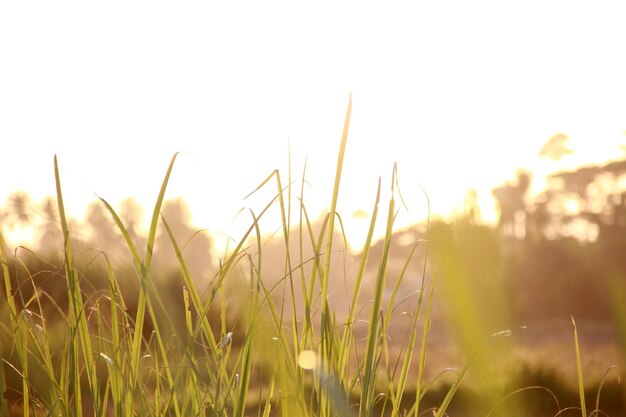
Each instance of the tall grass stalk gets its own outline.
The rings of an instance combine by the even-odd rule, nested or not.
[[[384,238],[383,251],[378,269],[370,314],[369,324],[367,338],[367,344],[365,352],[364,365],[362,372],[360,411],[361,417],[371,415],[373,407],[376,387],[376,381],[378,374],[378,367],[381,356],[379,344],[385,336],[381,331],[382,303],[385,287],[391,240],[393,228],[393,221],[395,213],[394,195],[395,175],[395,169],[391,184],[391,196],[388,209],[387,220],[386,233]]]
[[[14,339],[20,364],[24,367],[27,357],[27,352],[23,348],[22,336],[19,330],[18,317],[17,309],[15,304],[13,290],[10,278],[7,258],[5,250],[5,244],[2,232],[0,230],[0,257],[2,264],[2,268],[8,308],[9,308],[10,329],[9,330]],[[28,378],[22,375],[22,385],[25,407],[25,415],[28,416]],[[4,363],[0,363],[0,368],[0,395],[4,396],[6,389],[6,378],[4,370]],[[8,408],[6,403],[3,399],[1,409],[3,415],[8,415]],[[0,353],[4,359],[4,351],[0,345]]]
[[[581,409],[581,415],[585,417],[587,416],[584,386],[583,376],[578,334],[575,319],[571,317],[573,328],[574,343],[575,351],[576,365],[578,381],[578,389],[580,401]]]
[[[326,372],[335,372],[336,370],[331,363],[333,354],[332,349],[333,336],[332,333],[332,319],[330,310],[328,304],[328,285],[332,252],[332,247],[334,235],[336,211],[339,194],[340,183],[347,144],[348,134],[352,109],[352,96],[350,95],[348,106],[345,118],[343,131],[340,144],[337,162],[334,185],[329,214],[329,220],[327,230],[327,237],[325,253],[324,267],[321,284],[321,329],[320,333],[321,339],[321,351],[322,368]]]
[[[74,411],[77,417],[82,417],[82,407],[81,374],[83,370],[80,347],[82,346],[82,360],[84,360],[84,367],[93,399],[94,412],[100,412],[98,389],[98,383],[97,379],[90,333],[87,324],[85,310],[78,280],[78,274],[74,264],[73,253],[71,247],[71,240],[63,200],[57,159],[55,154],[54,161],[54,168],[59,216],[65,243],[64,246],[66,277],[70,304],[69,319],[69,325],[71,334],[70,349],[71,354],[74,386]]]

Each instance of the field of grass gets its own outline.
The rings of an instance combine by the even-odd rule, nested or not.
[[[382,203],[380,182],[373,201],[370,230],[348,288],[349,298],[339,313],[332,294],[339,278],[331,266],[339,253],[335,236],[341,235],[341,216],[336,211],[351,111],[349,104],[340,146],[330,210],[318,230],[313,227],[303,200],[296,213],[301,220],[294,236],[290,225],[292,184],[286,185],[279,172],[275,172],[258,187],[276,187],[276,197],[259,213],[251,212],[251,227],[225,255],[206,291],[199,291],[186,263],[182,242],[178,242],[160,211],[176,157],[172,158],[154,207],[146,247],[137,247],[119,216],[105,200],[101,201],[118,227],[133,261],[131,285],[128,272],[115,269],[107,253],[94,250],[76,253],[66,217],[58,167],[55,159],[58,210],[65,246],[62,270],[50,264],[45,280],[54,280],[62,294],[39,290],[44,276],[7,252],[1,236],[4,293],[0,307],[0,353],[4,362],[0,368],[1,416],[287,416],[555,416],[624,415],[624,394],[618,378],[621,372],[600,362],[587,381],[585,350],[594,343],[585,326],[567,323],[564,345],[554,351],[567,369],[554,369],[532,356],[532,331],[497,326],[509,323],[497,289],[483,299],[472,298],[460,249],[439,234],[414,242],[397,274],[388,275],[395,219],[399,207],[395,167],[390,182],[391,199]],[[267,280],[259,222],[268,208],[277,206],[283,218],[282,236],[285,247],[280,279]],[[178,273],[169,284],[154,280],[152,264],[157,226],[165,229],[178,259]],[[377,257],[369,257],[375,223],[380,218],[386,218],[386,234]],[[436,266],[421,265],[419,275],[406,273],[418,250]],[[403,281],[413,279],[417,289],[406,302],[400,292]],[[622,351],[593,355],[620,361]],[[295,236],[297,249],[309,244],[314,256],[292,249]],[[97,285],[89,277],[95,267],[103,278]],[[437,300],[445,299],[444,313],[436,315]],[[373,279],[366,279],[366,269],[375,271]],[[448,363],[456,368],[438,366]]]

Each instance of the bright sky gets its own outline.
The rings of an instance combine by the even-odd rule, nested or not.
[[[489,216],[492,188],[515,175],[516,168],[530,168],[542,172],[583,162],[599,162],[624,155],[620,150],[626,128],[626,26],[621,2],[535,1],[454,1],[390,3],[380,7],[353,1],[304,6],[289,2],[2,2],[0,8],[0,201],[17,188],[29,191],[35,200],[54,193],[53,153],[59,157],[67,207],[78,216],[96,193],[114,204],[131,195],[147,206],[153,204],[171,156],[182,150],[167,196],[183,196],[191,206],[194,224],[238,236],[249,215],[232,220],[242,207],[251,206],[258,212],[269,194],[249,201],[242,199],[274,169],[280,169],[286,185],[288,152],[290,142],[294,181],[299,180],[307,158],[307,204],[313,214],[329,205],[339,143],[349,95],[353,93],[353,111],[339,208],[346,219],[356,210],[371,211],[379,175],[387,189],[394,160],[399,164],[400,184],[411,210],[404,223],[423,217],[427,207],[417,185],[428,191],[434,211],[444,214],[460,207],[468,188],[476,188]],[[579,154],[559,163],[538,160],[541,145],[559,131],[568,135]]]

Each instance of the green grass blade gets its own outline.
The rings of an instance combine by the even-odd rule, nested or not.
[[[410,323],[408,336],[409,340],[408,344],[405,349],[404,343],[400,352],[404,352],[404,356],[403,361],[401,353],[397,356],[393,371],[387,366],[389,388],[393,409],[392,414],[397,414],[405,391],[409,368],[412,362],[415,344],[417,337],[416,322],[417,314],[410,315]],[[387,305],[383,326],[385,333],[391,324],[391,319],[397,308],[396,303],[396,299],[400,290],[400,286],[405,276],[417,248],[422,242],[418,241],[412,247],[404,262],[403,267],[394,285],[394,287]],[[393,383],[400,361],[402,365],[395,389]],[[422,299],[420,298],[416,306],[418,310]],[[385,346],[387,346],[385,337]]]
[[[328,284],[334,233],[335,218],[341,178],[348,136],[352,107],[352,97],[350,94],[344,125],[337,162],[329,219],[327,234],[326,250],[324,266],[321,285],[321,312],[322,316],[321,325],[322,351],[322,368],[327,372],[330,359],[330,339],[331,335],[328,302]]]
[[[124,302],[122,298],[118,282],[115,276],[111,262],[106,253],[102,252],[102,255],[105,261],[107,272],[107,279],[109,286],[110,310],[111,345],[114,351],[110,358],[113,362],[113,366],[110,367],[111,393],[115,412],[117,416],[123,416],[124,396],[124,382],[121,370],[123,345],[120,333],[121,326],[118,316],[124,316],[125,308]]]
[[[173,167],[178,153],[175,153],[172,158],[163,181],[154,207],[148,236],[146,252],[144,263],[147,270],[151,269],[150,268],[156,235],[156,232],[161,209],[163,202],[165,193]]]
[[[169,224],[163,216],[161,220],[170,240],[173,249],[179,263],[180,270],[182,274],[183,280],[190,297],[194,310],[199,314],[201,313],[203,306],[201,297],[189,271],[187,264],[184,258],[180,247]],[[218,354],[217,347],[217,342],[210,327],[209,323],[206,319],[201,321],[201,327],[204,333],[203,333],[209,342],[209,346],[212,352],[214,359],[217,359]]]
[[[344,375],[347,362],[350,352],[350,345],[352,337],[352,330],[356,318],[356,314],[358,306],[358,300],[362,283],[364,277],[375,228],[377,218],[380,199],[381,185],[381,180],[379,177],[376,196],[367,236],[361,254],[359,266],[353,289],[353,297],[349,312],[346,320],[347,328],[342,337],[341,347],[339,352],[338,367],[337,371],[341,382],[344,382]]]
[[[391,187],[391,197],[389,203],[386,230],[383,245],[383,250],[377,273],[369,324],[362,381],[362,390],[360,406],[360,413],[361,417],[365,417],[371,415],[374,402],[374,393],[378,370],[376,365],[379,359],[379,353],[377,347],[381,322],[381,312],[383,296],[385,291],[387,268],[389,257],[395,212],[394,189],[395,178],[392,178]],[[393,177],[396,171],[394,166]]]
[[[293,343],[296,350],[295,354],[297,357],[298,351],[298,322],[297,315],[296,296],[294,287],[290,246],[290,221],[291,181],[286,188],[288,193],[287,200],[287,206],[285,203],[284,192],[279,171],[275,170],[254,190],[252,194],[261,189],[264,185],[269,183],[273,177],[276,179],[277,191],[277,196],[281,218],[281,223],[283,234],[283,242],[285,249],[285,260],[284,271],[288,278],[292,315],[292,323],[291,321]],[[281,310],[281,323],[283,322]],[[262,246],[258,246],[260,251]],[[288,177],[291,178],[290,172]]]
[[[137,309],[134,322],[134,329],[132,338],[130,364],[131,362],[131,383],[134,390],[137,386],[140,362],[141,358],[141,354],[142,332],[145,318],[146,304],[146,295],[145,284],[141,284],[137,304]],[[123,223],[115,211],[106,200],[99,198],[112,216],[125,241],[133,259],[136,268],[141,270],[144,266],[139,258],[139,254],[136,247]],[[130,413],[130,404],[127,400],[126,405],[126,414]],[[140,281],[141,283],[141,274],[138,273]],[[130,399],[129,395],[126,399]]]
[[[581,414],[583,417],[587,417],[586,406],[583,377],[581,359],[580,351],[579,342],[576,324],[574,319],[572,315],[571,319],[573,327],[574,343],[575,347],[576,363],[578,382],[578,389],[581,407]]]
[[[141,355],[142,334],[146,310],[151,318],[154,325],[155,335],[160,356],[168,383],[174,408],[175,415],[180,417],[180,409],[177,396],[174,390],[174,380],[167,355],[167,350],[163,341],[163,336],[159,319],[155,313],[152,303],[149,296],[153,296],[157,301],[163,312],[167,311],[151,280],[147,268],[142,260],[136,247],[123,223],[115,211],[106,200],[102,199],[100,199],[112,216],[118,228],[122,234],[126,242],[136,268],[136,273],[140,282],[140,289],[132,344],[131,363],[131,378],[133,382],[133,386],[137,387]],[[169,321],[170,328],[173,329],[174,327],[169,316],[165,313],[164,318]]]
[[[235,408],[234,417],[243,417],[245,412],[246,404],[246,399],[250,381],[250,377],[252,370],[252,357],[254,333],[253,329],[249,328],[244,342],[243,351],[243,361],[241,365],[241,370],[238,389],[238,395]],[[254,323],[253,319],[250,323]]]
[[[2,263],[2,270],[7,303],[9,307],[9,311],[11,326],[11,335],[15,340],[15,344],[19,360],[23,368],[27,368],[27,350],[22,348],[25,344],[19,325],[18,317],[11,282],[3,235],[0,230],[0,256]],[[5,384],[3,356],[1,345],[0,348],[0,379],[2,400],[2,410],[4,415],[8,415],[8,413],[4,399]],[[23,393],[25,401],[25,415],[28,415],[28,382],[23,374]]]
[[[12,328],[12,332],[14,335],[17,331],[18,326],[17,315],[17,309],[15,304],[9,270],[9,267],[5,250],[5,246],[4,239],[2,232],[0,230],[0,255],[2,263],[2,271],[4,280],[4,284],[6,297],[9,308],[10,317]]]
[[[419,416],[419,404],[422,393],[423,377],[425,365],[427,341],[431,323],[431,316],[432,302],[434,297],[435,281],[435,277],[433,277],[427,301],[427,305],[426,314],[424,320],[422,339],[419,356],[419,360],[416,390],[415,417]],[[421,302],[421,294],[420,296],[420,304]]]
[[[64,249],[65,259],[66,276],[68,283],[68,294],[70,302],[70,323],[71,327],[77,329],[78,338],[82,347],[83,357],[85,361],[86,372],[93,399],[93,405],[96,412],[99,408],[99,391],[91,339],[85,315],[81,292],[78,280],[78,275],[74,265],[73,256],[71,246],[71,240],[63,200],[57,157],[54,155],[54,168],[57,200],[62,230],[65,241]],[[81,396],[79,358],[79,345],[72,343],[72,353],[74,356],[74,387],[75,391],[76,415],[82,416],[82,409],[80,405],[82,401]]]

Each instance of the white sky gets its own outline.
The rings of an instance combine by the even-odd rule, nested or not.
[[[192,208],[194,224],[237,236],[250,217],[232,222],[239,209],[251,204],[258,212],[265,197],[242,201],[275,167],[281,170],[285,184],[289,140],[295,181],[300,179],[304,161],[308,157],[308,205],[313,213],[329,205],[337,153],[349,92],[353,93],[353,112],[340,200],[345,219],[358,208],[370,212],[379,175],[387,189],[393,161],[399,161],[401,188],[411,207],[405,222],[425,216],[425,203],[416,184],[428,190],[434,211],[444,214],[460,206],[469,187],[476,188],[489,214],[490,188],[514,177],[517,167],[551,171],[561,165],[538,160],[538,151],[551,136],[563,131],[579,152],[563,165],[620,158],[626,122],[626,9],[618,2],[536,1],[451,1],[372,4],[341,2],[311,6],[270,2],[109,2],[1,2],[0,12],[0,201],[17,188],[27,190],[37,199],[54,192],[53,154],[59,154],[66,204],[78,217],[95,193],[115,203],[130,195],[149,207],[153,203],[172,154],[182,150],[167,196],[184,196]]]

